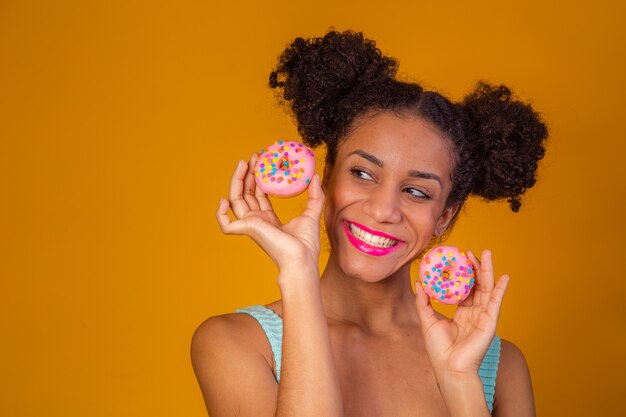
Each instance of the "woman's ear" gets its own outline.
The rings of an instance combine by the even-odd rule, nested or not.
[[[328,185],[330,178],[332,167],[327,163],[324,168],[322,180],[321,185],[323,190],[325,194],[327,193]]]
[[[434,232],[435,236],[442,236],[452,221],[455,217],[460,207],[460,204],[454,204],[446,207],[438,220]]]

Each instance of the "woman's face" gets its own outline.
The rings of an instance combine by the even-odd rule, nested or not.
[[[430,123],[416,116],[398,116],[386,111],[372,116],[360,118],[349,136],[340,144],[334,166],[326,168],[323,185],[327,196],[324,215],[326,228],[332,249],[331,258],[336,261],[343,272],[366,281],[375,281],[385,278],[410,265],[428,245],[434,234],[442,232],[452,219],[457,207],[445,207],[445,203],[452,186],[451,179],[452,160],[449,141]]]

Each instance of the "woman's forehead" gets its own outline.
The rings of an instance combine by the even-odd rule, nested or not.
[[[435,169],[442,175],[451,172],[452,165],[451,143],[433,124],[418,116],[400,116],[390,112],[385,112],[371,116],[365,117],[356,122],[349,135],[340,143],[337,155],[338,161],[361,154],[357,150],[363,151],[376,157],[384,163],[396,166],[419,165],[411,168],[416,169],[428,168]]]

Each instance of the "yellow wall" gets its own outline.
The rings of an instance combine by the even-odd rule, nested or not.
[[[278,298],[274,265],[246,238],[222,236],[213,217],[219,198],[227,193],[228,179],[236,161],[278,138],[297,138],[291,120],[278,109],[265,82],[278,54],[293,37],[319,35],[330,27],[361,29],[385,51],[399,58],[403,72],[458,99],[480,78],[508,83],[523,97],[530,99],[551,125],[551,139],[538,184],[529,193],[520,214],[512,214],[506,205],[471,201],[448,242],[474,249],[492,248],[497,270],[512,276],[498,332],[521,346],[531,367],[539,414],[554,416],[618,415],[623,409],[625,335],[624,326],[626,279],[618,249],[624,235],[625,149],[624,2],[572,2],[550,5],[543,0],[517,2],[398,1],[386,4],[369,0],[339,6],[333,0],[252,2],[180,1],[77,1],[2,1],[0,10],[0,416],[36,416],[205,416],[205,410],[188,357],[190,337],[198,324],[208,316]],[[281,217],[288,218],[302,208],[302,198],[278,203]]]

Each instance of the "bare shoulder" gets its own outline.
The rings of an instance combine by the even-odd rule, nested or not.
[[[496,380],[495,390],[493,415],[498,417],[514,415],[528,417],[535,416],[534,399],[531,380],[528,365],[524,356],[520,349],[510,341],[502,339],[501,344],[500,358]]]
[[[199,348],[207,348],[215,344],[237,349],[240,348],[248,348],[252,345],[257,347],[261,347],[264,336],[261,328],[254,318],[246,314],[232,313],[209,317],[196,328],[192,338],[192,354],[194,347]]]
[[[278,386],[273,371],[273,359],[268,342],[261,328],[254,318],[246,314],[232,313],[208,318],[197,327],[191,341],[191,358],[194,371],[197,378],[208,410],[211,417],[238,415],[243,416],[253,415],[262,416],[274,416]],[[255,409],[250,409],[250,398],[255,398]]]

